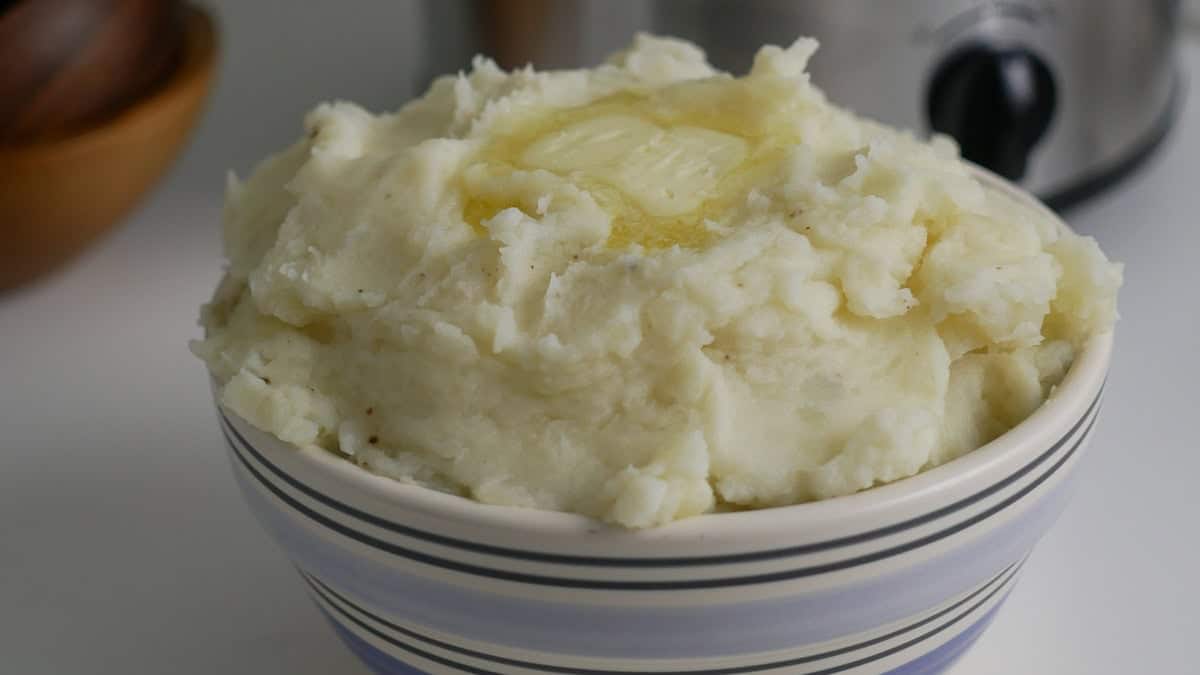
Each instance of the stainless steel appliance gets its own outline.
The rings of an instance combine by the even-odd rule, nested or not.
[[[800,35],[815,35],[823,45],[811,65],[814,79],[836,102],[869,116],[923,132],[940,131],[956,137],[966,157],[1032,189],[1056,207],[1066,206],[1113,181],[1150,153],[1168,130],[1179,88],[1175,64],[1175,48],[1181,8],[1178,0],[499,0],[471,3],[464,12],[475,15],[479,47],[510,67],[530,62],[542,67],[576,67],[595,63],[641,30],[680,36],[701,43],[715,65],[736,71],[745,70],[759,44],[787,44]]]

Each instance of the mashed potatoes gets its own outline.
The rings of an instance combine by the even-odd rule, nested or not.
[[[225,217],[227,274],[203,316],[206,337],[192,346],[220,382],[224,406],[289,443],[325,448],[380,474],[466,495],[483,502],[576,512],[637,529],[725,507],[767,507],[843,495],[914,474],[970,451],[1016,425],[1047,398],[1089,336],[1111,329],[1122,268],[1107,261],[1092,239],[1075,235],[1044,214],[981,185],[945,139],[927,144],[829,105],[804,72],[814,41],[761,49],[749,74],[739,79],[713,70],[690,43],[644,36],[596,70],[506,73],[480,58],[471,73],[437,80],[426,96],[393,114],[374,116],[348,102],[321,105],[308,116],[306,137],[261,165],[245,183],[231,181]]]

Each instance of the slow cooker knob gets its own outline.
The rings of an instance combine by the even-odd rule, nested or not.
[[[1053,76],[1044,61],[1027,49],[1015,48],[1003,49],[977,44],[952,53],[936,69],[931,80],[927,98],[927,112],[931,128],[954,137],[960,145],[963,157],[1011,180],[1023,178],[1033,148],[1046,132],[1053,116],[1056,96]]]

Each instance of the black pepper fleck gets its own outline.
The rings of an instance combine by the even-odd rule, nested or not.
[[[373,407],[368,407],[364,413],[368,416],[372,415],[374,411]]]
[[[271,379],[268,377],[264,377],[262,378],[265,384],[271,384]]]
[[[370,436],[368,440],[369,444],[373,445],[377,444],[378,440],[378,436],[374,435]]]

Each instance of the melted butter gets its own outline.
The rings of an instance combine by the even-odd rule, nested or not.
[[[612,230],[607,245],[614,249],[636,244],[653,249],[674,246],[703,248],[717,236],[708,223],[742,202],[751,188],[777,169],[787,147],[798,141],[792,126],[786,123],[788,105],[763,100],[763,93],[744,80],[717,78],[680,84],[648,94],[625,92],[576,108],[527,115],[510,120],[493,130],[493,138],[480,152],[471,170],[485,178],[463,186],[464,219],[483,234],[482,222],[511,207],[533,215],[538,207],[523,190],[487,188],[488,178],[504,178],[521,171],[545,170],[585,190],[612,219]]]

